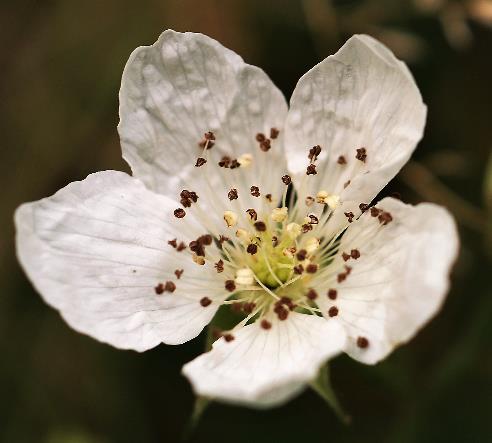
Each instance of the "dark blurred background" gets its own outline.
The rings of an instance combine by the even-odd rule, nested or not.
[[[306,392],[285,406],[264,412],[214,404],[206,411],[190,441],[205,442],[492,442],[492,334],[491,253],[492,167],[489,160],[492,144],[492,5],[490,1],[402,0],[211,1],[49,0],[2,0],[0,6],[0,183],[1,187],[0,226],[1,293],[0,298],[0,441],[10,443],[34,442],[56,443],[179,442],[192,409],[193,397],[187,381],[180,375],[181,366],[202,351],[204,336],[178,348],[162,346],[142,354],[115,350],[71,330],[54,310],[48,308],[34,291],[17,264],[14,252],[12,214],[18,204],[48,196],[68,183],[102,169],[130,170],[121,158],[117,130],[118,89],[123,66],[134,47],[153,43],[164,28],[207,33],[241,55],[248,62],[262,67],[289,98],[300,75],[335,50],[353,33],[364,32],[379,38],[410,65],[429,109],[426,134],[412,161],[384,192],[400,192],[406,202],[433,201],[446,205],[458,219],[462,244],[460,257],[454,269],[452,289],[442,312],[410,343],[373,368],[340,356],[332,365],[332,381],[342,403],[352,417],[352,425],[344,427],[314,393]]]

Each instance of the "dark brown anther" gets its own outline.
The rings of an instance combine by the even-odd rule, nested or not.
[[[177,240],[176,238],[167,242],[170,246],[171,246],[176,249],[177,247]]]
[[[230,292],[234,292],[236,288],[236,286],[234,280],[226,280],[225,283],[225,289]]]
[[[230,157],[226,156],[223,156],[221,160],[221,161],[218,162],[218,164],[220,167],[229,168],[231,161]]]
[[[288,186],[289,185],[292,183],[292,180],[290,176],[289,175],[286,175],[282,176],[282,182],[286,185]]]
[[[272,325],[268,320],[264,319],[263,319],[260,324],[261,328],[267,330],[271,329]]]
[[[230,170],[231,169],[235,169],[240,167],[241,166],[237,159],[235,159],[231,160]]]
[[[186,249],[186,244],[184,242],[180,242],[177,247],[176,249],[178,253],[179,252],[180,252]]]
[[[273,127],[270,130],[270,138],[272,139],[276,139],[278,136],[280,131],[277,128]]]
[[[258,248],[256,244],[249,244],[247,247],[247,252],[252,255],[256,254],[258,252]]]
[[[353,268],[347,265],[345,265],[345,272],[347,276],[351,273],[352,269]]]
[[[238,199],[238,193],[237,189],[233,188],[228,192],[228,196],[229,200],[233,200]]]
[[[350,185],[351,181],[352,180],[348,180],[348,181],[344,183],[343,188],[345,189]]]
[[[223,336],[226,342],[230,342],[234,340],[235,337],[232,334],[228,333],[226,334],[223,335]]]
[[[229,240],[229,238],[223,235],[219,235],[219,242],[221,246],[224,242],[230,241]]]
[[[302,227],[302,232],[305,233],[306,233],[312,230],[313,228],[314,227],[310,224],[303,224]]]
[[[382,211],[379,209],[375,207],[371,207],[370,212],[371,216],[374,217],[378,217],[379,215]]]
[[[202,307],[206,307],[210,305],[212,302],[212,300],[211,299],[207,297],[204,297],[200,299],[200,304]]]
[[[322,150],[320,145],[316,145],[309,150],[308,159],[309,157],[310,161],[314,163],[321,152],[321,150]]]
[[[342,257],[344,261],[348,261],[351,257],[351,255],[344,252],[342,253]]]
[[[214,140],[216,139],[214,133],[210,131],[209,131],[204,134],[205,141],[206,140]]]
[[[309,175],[316,175],[317,173],[316,169],[316,165],[315,164],[311,164],[307,167],[306,172],[306,174]]]
[[[270,139],[266,139],[260,143],[260,149],[264,152],[265,152],[269,151],[271,147],[271,143]]]
[[[266,140],[266,136],[262,133],[257,133],[255,138],[257,142],[261,143],[262,142]]]
[[[312,274],[316,273],[318,269],[318,265],[313,263],[310,263],[306,268],[306,272]]]
[[[294,266],[293,271],[295,274],[300,275],[304,272],[304,268],[303,265],[299,264],[300,265]]]
[[[369,205],[364,203],[360,203],[359,206],[359,208],[363,213],[367,211],[368,210],[370,206]]]
[[[307,255],[307,251],[305,249],[301,249],[301,250],[297,252],[296,256],[297,260],[302,261],[304,261],[306,259]]]
[[[329,318],[330,317],[334,317],[338,315],[339,311],[337,307],[336,306],[332,306],[328,311]]]
[[[272,236],[272,243],[273,247],[276,247],[278,244],[278,237],[276,236]]]
[[[194,240],[189,243],[189,247],[191,251],[192,251],[198,256],[204,257],[205,255],[205,249],[203,244],[198,240]]]
[[[340,155],[337,160],[337,163],[341,165],[343,165],[347,164],[346,158],[342,155]]]
[[[192,201],[190,199],[182,198],[181,198],[180,202],[185,208],[190,207],[191,207],[191,205]]]
[[[310,300],[314,300],[319,297],[318,296],[317,292],[313,289],[312,288],[307,292],[306,297]]]
[[[222,259],[218,259],[220,260],[218,262],[214,264],[215,270],[216,268],[217,273],[222,273],[224,270],[224,263]]]
[[[356,344],[359,348],[364,349],[368,347],[369,346],[369,342],[367,338],[365,337],[359,336],[356,341]]]
[[[255,229],[260,232],[265,232],[266,230],[266,224],[262,221],[258,221],[254,223],[254,225]]]
[[[248,314],[252,313],[256,306],[257,305],[253,302],[247,302],[243,304],[243,306],[242,310],[247,314]]]
[[[256,186],[251,186],[250,191],[251,195],[255,197],[259,197],[260,195],[260,191],[258,187]]]
[[[344,214],[347,218],[349,223],[352,223],[354,218],[354,216],[353,212],[344,212]]]
[[[265,196],[266,200],[270,202],[271,204],[272,200],[272,194],[266,194]]]
[[[354,259],[358,259],[360,256],[360,252],[356,249],[352,249],[350,253],[351,258]]]
[[[343,272],[337,275],[337,282],[340,283],[346,280],[347,276],[347,274]]]
[[[337,290],[335,289],[329,289],[327,293],[328,298],[332,300],[335,300],[337,297]]]
[[[173,293],[175,291],[176,287],[176,285],[171,281],[166,281],[165,285],[164,286],[164,291],[167,292]]]
[[[309,214],[308,217],[310,218],[310,222],[308,223],[313,224],[318,224],[319,222],[318,218],[313,214]]]
[[[164,292],[164,285],[161,283],[159,283],[154,289],[156,294],[160,295],[161,294]]]
[[[183,218],[186,214],[186,213],[183,208],[179,208],[174,210],[174,216],[177,218]]]
[[[307,206],[311,206],[315,201],[315,199],[311,196],[307,196],[305,200],[306,207]]]
[[[195,167],[200,167],[204,165],[207,161],[205,158],[200,157],[196,159]]]
[[[383,225],[386,225],[392,221],[393,219],[390,213],[385,211],[383,211],[378,217],[379,222]]]
[[[367,157],[367,153],[366,148],[363,147],[361,148],[356,149],[356,153],[357,151],[355,158],[363,162],[365,162]]]
[[[288,316],[289,312],[289,310],[284,306],[284,302],[281,300],[275,303],[275,306],[273,311],[276,313],[279,320],[286,320]]]
[[[213,238],[210,234],[207,234],[200,236],[197,240],[200,244],[208,246],[212,244]]]
[[[179,280],[184,272],[184,270],[182,269],[176,269],[174,272],[174,273],[176,276],[178,280]]]
[[[246,212],[250,216],[251,220],[256,221],[257,219],[257,212],[253,209],[247,209]]]

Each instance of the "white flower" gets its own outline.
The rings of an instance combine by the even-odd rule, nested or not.
[[[227,401],[266,406],[286,401],[314,378],[321,364],[343,350],[359,361],[375,364],[400,344],[409,340],[438,311],[448,288],[448,272],[458,250],[455,224],[447,211],[433,204],[410,206],[388,198],[369,208],[369,203],[407,161],[423,133],[426,109],[409,70],[387,49],[369,36],[353,36],[336,54],[325,59],[300,79],[288,108],[283,96],[261,69],[245,64],[239,56],[204,35],[165,31],[154,45],[136,49],[125,67],[120,95],[120,134],[124,157],[133,170],[133,177],[114,171],[99,172],[65,187],[50,198],[22,205],[16,212],[18,257],[29,277],[46,302],[58,310],[72,328],[119,348],[143,351],[162,343],[179,344],[196,337],[223,304],[241,306],[245,319],[215,342],[212,349],[183,367],[197,394]],[[252,234],[245,242],[236,232]]]

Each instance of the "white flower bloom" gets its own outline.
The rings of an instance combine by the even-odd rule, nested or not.
[[[374,364],[411,337],[437,312],[447,292],[449,270],[458,250],[455,224],[447,211],[433,204],[410,206],[388,198],[369,208],[369,203],[407,161],[423,133],[427,111],[410,72],[387,48],[368,36],[353,36],[336,54],[325,59],[301,78],[292,97],[289,111],[283,96],[261,69],[245,64],[239,56],[204,35],[165,31],[154,45],[136,49],[125,66],[120,94],[120,134],[124,157],[133,170],[133,177],[114,171],[100,172],[65,187],[50,198],[22,205],[16,212],[17,250],[20,262],[39,293],[74,329],[119,348],[143,351],[162,343],[179,344],[194,338],[209,323],[220,306],[232,304],[241,309],[245,319],[215,342],[212,349],[182,368],[198,394],[227,401],[267,407],[287,400],[314,378],[321,364],[343,350],[359,361]]]

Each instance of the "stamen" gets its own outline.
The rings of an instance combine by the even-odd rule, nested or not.
[[[205,158],[200,157],[196,159],[195,167],[200,167],[204,165],[207,161]]]
[[[335,300],[337,297],[337,290],[335,289],[329,289],[327,293],[328,298],[332,300]]]
[[[257,231],[261,232],[265,232],[266,230],[266,224],[262,221],[258,221],[254,223],[254,227],[255,227]]]
[[[259,197],[260,195],[260,191],[258,187],[256,186],[251,186],[250,191],[251,195],[255,197]]]
[[[283,176],[282,177],[282,182],[287,186],[291,184],[292,182],[292,180],[290,176],[289,175],[285,175]]]
[[[207,297],[204,297],[200,299],[200,305],[203,307],[208,307],[212,302],[212,300],[211,299]]]
[[[313,263],[310,263],[306,268],[306,272],[312,274],[316,273],[318,269],[318,265]]]
[[[229,200],[233,200],[238,199],[238,193],[237,189],[233,188],[228,192],[228,196]]]
[[[360,252],[356,249],[352,249],[350,254],[353,259],[358,259],[360,256]]]
[[[368,347],[369,345],[369,340],[365,337],[359,336],[357,339],[356,343],[359,348],[364,349]]]
[[[218,259],[220,260],[218,262],[214,264],[215,270],[216,268],[217,273],[222,273],[224,270],[224,263],[222,259]]]
[[[164,292],[164,285],[161,283],[159,283],[154,289],[156,294],[160,295],[161,294]]]
[[[236,274],[235,283],[242,286],[250,286],[254,284],[255,280],[253,271],[249,268],[244,268],[237,270]],[[233,291],[236,288],[234,287]]]
[[[386,225],[392,221],[393,219],[390,213],[385,211],[383,211],[378,217],[379,222],[383,225]]]
[[[260,143],[260,148],[263,152],[267,152],[271,147],[271,143],[270,139],[266,139]]]
[[[234,280],[226,280],[225,283],[225,289],[230,292],[234,292],[236,290],[236,286]]]
[[[256,221],[257,219],[257,212],[253,209],[247,209],[246,212],[250,216],[251,220]]]
[[[185,210],[181,208],[179,208],[174,210],[174,216],[177,218],[183,218],[186,214]]]
[[[197,264],[199,265],[203,265],[205,264],[205,260],[203,256],[198,256],[197,254],[193,254],[192,257],[193,261]]]
[[[177,247],[177,240],[175,237],[175,239],[168,241],[168,244],[174,248],[176,249]]]
[[[289,223],[286,227],[286,232],[290,238],[294,239],[298,237],[301,234],[302,230],[301,226],[299,224],[292,222],[294,223]]]
[[[315,164],[311,164],[307,167],[306,171],[306,175],[316,175],[317,173],[316,169],[316,165]]]
[[[252,243],[253,244],[249,244],[247,248],[247,252],[252,255],[256,254],[258,252],[258,248],[257,245]]]
[[[308,157],[311,162],[314,163],[321,152],[321,150],[322,150],[320,145],[315,145],[317,146],[312,147],[309,151]]]
[[[354,216],[353,212],[344,212],[344,214],[347,218],[349,223],[352,223],[355,216]]]
[[[271,329],[272,325],[268,320],[264,319],[263,319],[260,324],[261,328],[267,330]]]
[[[226,342],[230,342],[234,340],[234,336],[233,335],[228,333],[229,334],[224,334],[223,336]]]
[[[304,261],[306,259],[307,255],[307,250],[305,249],[301,249],[301,250],[297,252],[296,256],[297,260],[302,261]]]
[[[177,252],[180,252],[184,250],[185,248],[186,250],[186,244],[184,242],[180,242],[177,247],[177,249],[176,247]]]
[[[265,140],[266,140],[266,136],[262,133],[257,133],[255,139],[256,137],[256,141],[261,143],[262,142]]]
[[[282,223],[287,217],[288,215],[288,209],[287,207],[283,207],[281,208],[275,208],[272,210],[271,217],[273,221]]]
[[[365,162],[367,157],[367,153],[366,148],[362,147],[363,148],[356,149],[357,154],[356,154],[355,158],[363,162]]]
[[[360,203],[359,206],[359,208],[363,213],[368,210],[370,206],[369,205],[364,203]]]
[[[314,299],[318,298],[318,294],[315,290],[311,288],[306,295],[306,297],[310,300],[316,300]]]
[[[312,206],[312,205],[315,201],[316,200],[312,197],[310,196],[307,196],[305,200],[305,203],[307,207]]]
[[[341,154],[338,158],[337,163],[341,165],[345,165],[347,163],[346,158],[342,155]]]
[[[180,279],[182,275],[184,272],[184,270],[182,269],[178,270],[177,268],[174,272],[175,276],[176,274],[177,279]]]
[[[329,318],[330,317],[334,317],[338,315],[339,311],[337,307],[336,306],[332,306],[328,311]]]
[[[277,128],[273,127],[270,130],[270,138],[272,139],[276,139],[278,136],[280,132]]]
[[[236,226],[238,218],[237,214],[231,211],[225,211],[223,217],[228,227]]]
[[[253,160],[253,156],[250,154],[247,153],[240,156],[237,161],[239,163],[240,167],[246,167],[250,166]]]
[[[308,239],[305,244],[305,248],[309,255],[316,251],[319,247],[320,243],[318,239],[314,237],[312,237]]]

